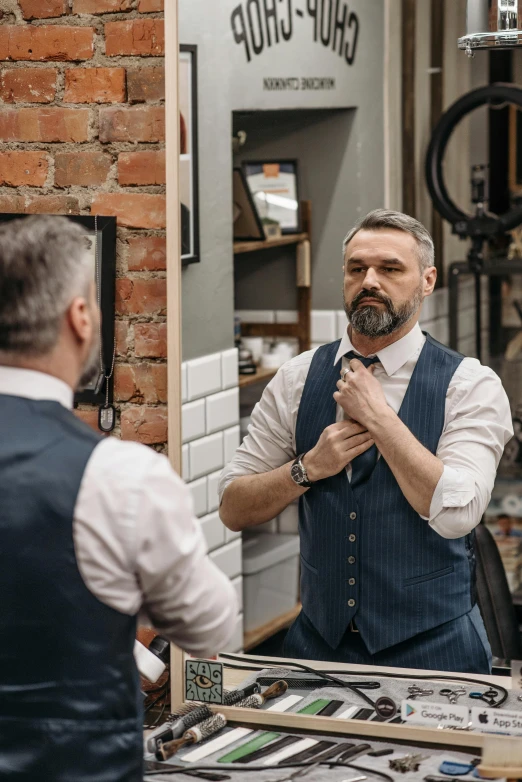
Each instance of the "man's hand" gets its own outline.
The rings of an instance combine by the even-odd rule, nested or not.
[[[342,421],[325,428],[316,446],[304,456],[303,462],[310,481],[314,482],[337,474],[355,458],[369,449],[374,443],[370,435],[363,426],[354,421]]]
[[[368,370],[359,360],[353,359],[350,363],[351,371],[344,374],[344,380],[340,379],[337,385],[338,391],[333,395],[335,400],[343,409],[347,416],[354,420],[359,422],[366,428],[371,428],[372,423],[388,409],[386,399],[380,383],[373,375],[373,365]]]

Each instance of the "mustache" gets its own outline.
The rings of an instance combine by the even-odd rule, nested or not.
[[[389,297],[383,295],[375,291],[367,290],[369,291],[362,291],[356,295],[351,304],[351,310],[353,311],[363,299],[374,299],[383,303],[389,308],[392,303]]]

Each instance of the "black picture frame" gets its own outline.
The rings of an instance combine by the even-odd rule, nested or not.
[[[66,218],[87,228],[89,234],[94,235],[96,225],[98,242],[101,250],[99,254],[100,264],[100,283],[101,291],[97,291],[100,304],[102,320],[102,352],[106,375],[110,372],[113,361],[115,342],[115,292],[116,270],[116,217],[64,215]],[[106,401],[105,383],[102,388],[97,394],[94,390],[85,390],[76,394],[74,400],[75,406],[81,403],[101,405]],[[0,213],[0,222],[4,223],[16,219],[23,219],[32,216],[27,214],[14,214]],[[113,385],[114,375],[109,382],[109,402],[113,403]],[[58,217],[58,215],[49,215],[49,217]]]
[[[200,261],[199,177],[198,118],[198,58],[196,45],[182,44],[180,48],[180,60],[179,64],[180,80],[179,98],[180,108],[181,142],[179,167],[180,173],[181,234],[181,259],[183,267]],[[183,148],[184,137],[187,143],[185,153]]]
[[[263,160],[246,160],[242,162],[242,168],[249,190],[251,194],[257,211],[262,222],[262,216],[259,212],[254,194],[250,185],[249,178],[252,174],[251,169],[274,165],[288,167],[293,169],[291,172],[295,178],[295,198],[296,202],[295,217],[295,221],[292,227],[281,227],[282,234],[286,235],[300,233],[302,232],[302,219],[300,205],[300,185],[299,164],[297,159],[267,159]]]
[[[238,222],[234,221],[234,241],[263,241],[265,238],[265,232],[255,205],[242,168],[238,166],[233,168],[233,207],[237,207],[241,209],[242,213]],[[240,230],[242,226],[246,230]]]

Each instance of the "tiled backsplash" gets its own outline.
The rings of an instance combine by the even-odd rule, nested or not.
[[[242,557],[241,534],[231,532],[224,527],[218,514],[218,481],[222,469],[232,458],[240,442],[239,409],[238,364],[236,348],[185,362],[182,367],[182,386],[183,478],[187,481],[193,497],[195,512],[201,524],[211,558],[220,569],[231,578],[237,590],[241,608],[234,636],[228,646],[230,651],[241,651],[243,644],[242,586]]]

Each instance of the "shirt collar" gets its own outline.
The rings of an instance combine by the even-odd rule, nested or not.
[[[71,409],[73,405],[73,391],[65,382],[51,375],[37,371],[4,366],[0,365],[0,394],[25,398],[42,401],[43,400],[58,402],[65,407]]]
[[[405,365],[423,346],[425,339],[424,335],[418,323],[412,330],[398,341],[381,350],[376,354],[385,370],[388,376],[391,376]],[[351,351],[358,353],[354,348],[346,328],[333,364],[337,364],[345,354]]]

